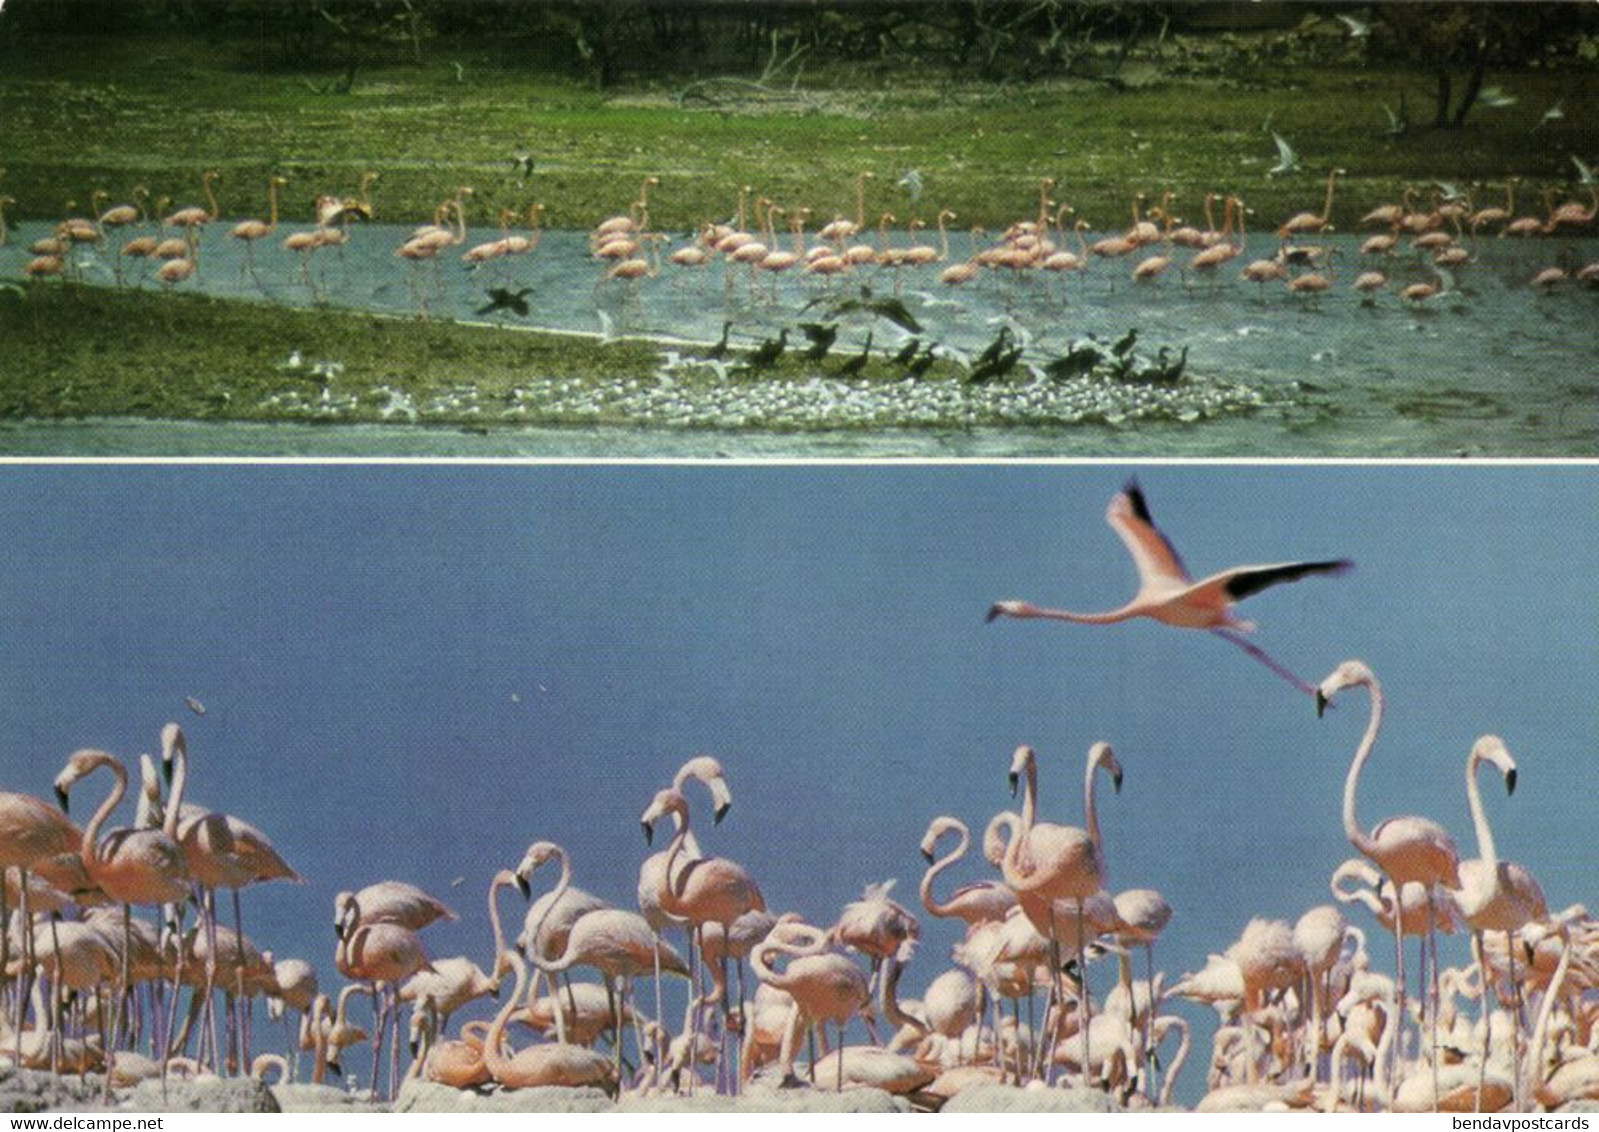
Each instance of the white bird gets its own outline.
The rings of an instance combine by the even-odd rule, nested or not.
[[[912,204],[919,202],[923,189],[923,182],[922,177],[918,170],[913,168],[907,171],[898,181],[897,185],[905,188]]]
[[[1299,172],[1301,168],[1299,158],[1296,152],[1287,141],[1278,133],[1273,130],[1272,134],[1278,151],[1279,159],[1277,164],[1268,170],[1268,176]]]
[[[1346,14],[1339,14],[1335,17],[1347,27],[1350,39],[1362,39],[1370,36],[1370,26],[1366,23]]]
[[[1107,612],[1084,614],[1039,607],[1023,601],[1000,601],[988,610],[987,621],[1003,616],[1022,619],[1054,619],[1086,624],[1110,624],[1144,616],[1175,627],[1206,629],[1235,644],[1307,694],[1314,695],[1316,690],[1241,636],[1255,627],[1231,615],[1234,603],[1270,587],[1314,574],[1338,574],[1354,565],[1348,559],[1235,566],[1194,582],[1170,542],[1154,524],[1137,480],[1132,480],[1110,503],[1105,518],[1125,544],[1139,573],[1140,590],[1122,607]]]

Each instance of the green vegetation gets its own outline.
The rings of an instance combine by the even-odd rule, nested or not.
[[[651,218],[672,231],[731,214],[741,184],[789,205],[810,205],[818,217],[854,213],[853,176],[875,171],[867,211],[926,216],[950,206],[965,224],[1000,225],[1032,212],[1039,178],[1058,178],[1055,195],[1101,228],[1120,225],[1134,192],[1177,192],[1179,211],[1196,220],[1207,189],[1238,191],[1265,222],[1320,203],[1320,178],[1335,165],[1350,170],[1334,214],[1344,228],[1364,209],[1435,177],[1463,184],[1520,174],[1535,184],[1569,183],[1599,109],[1585,38],[1534,64],[1489,66],[1486,80],[1514,97],[1513,105],[1477,108],[1459,129],[1429,129],[1435,71],[1364,47],[1338,21],[1302,10],[1290,28],[1228,33],[1178,32],[1152,22],[1136,39],[1117,32],[1083,39],[1071,66],[1042,67],[1018,50],[1017,75],[1038,73],[1031,81],[1005,81],[1005,54],[986,53],[963,72],[942,60],[925,66],[911,48],[859,62],[811,51],[773,24],[771,46],[738,71],[622,74],[598,90],[577,57],[562,67],[560,42],[536,52],[523,35],[486,33],[482,11],[520,11],[516,5],[473,5],[478,21],[370,43],[351,65],[337,42],[297,56],[269,7],[252,22],[204,4],[185,22],[134,24],[116,34],[79,26],[71,35],[36,17],[39,0],[15,0],[0,17],[0,144],[17,217],[51,219],[98,187],[122,201],[137,182],[180,203],[200,202],[200,172],[218,168],[226,216],[263,215],[268,175],[286,174],[285,221],[303,222],[317,193],[351,193],[367,168],[382,174],[374,196],[380,220],[422,220],[461,183],[475,185],[474,219],[487,224],[500,208],[547,202],[547,224],[579,228],[624,209],[643,176],[659,175]],[[1273,178],[1275,130],[1299,150],[1304,172]],[[895,182],[906,170],[919,169],[926,190],[916,206]],[[318,5],[289,5],[315,45]],[[1401,137],[1384,132],[1405,95],[1412,123]],[[405,13],[412,5],[374,4],[348,7]],[[532,156],[530,176],[513,162],[519,152]]]
[[[370,315],[334,309],[291,309],[184,294],[135,293],[51,283],[0,293],[0,371],[8,375],[0,394],[0,417],[41,419],[96,416],[257,421],[334,419],[346,423],[392,419],[396,398],[426,409],[425,419],[436,424],[639,424],[623,407],[600,398],[576,415],[563,391],[653,382],[664,357],[660,346],[628,339],[605,343],[583,336]],[[790,353],[756,374],[732,370],[735,385],[814,377],[819,370]],[[725,384],[709,366],[683,366],[673,379],[689,391]],[[860,376],[867,381],[898,380],[903,370],[876,356]],[[955,367],[942,361],[927,374],[929,380],[953,380]],[[499,414],[513,403],[519,411],[510,419]]]

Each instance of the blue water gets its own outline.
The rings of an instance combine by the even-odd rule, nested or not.
[[[816,279],[790,275],[752,290],[742,269],[728,276],[720,264],[698,272],[670,266],[637,284],[604,279],[580,232],[548,232],[536,253],[469,272],[452,250],[433,263],[413,266],[392,255],[408,230],[376,224],[355,229],[343,255],[320,250],[310,269],[316,298],[335,306],[413,314],[424,297],[431,315],[591,333],[713,341],[731,320],[734,346],[747,347],[800,321],[824,317],[818,301],[850,294],[864,281],[881,296],[896,290],[926,329],[921,338],[970,355],[1008,321],[1029,342],[1025,361],[1041,366],[1084,333],[1112,341],[1136,326],[1144,351],[1188,346],[1192,394],[1162,413],[1130,414],[1137,390],[1116,389],[1110,410],[1052,417],[1020,408],[1007,428],[851,429],[842,408],[821,433],[736,429],[737,409],[696,419],[722,427],[681,429],[639,407],[642,442],[627,428],[596,428],[578,405],[567,428],[523,430],[498,401],[484,406],[492,437],[450,428],[282,429],[276,436],[230,425],[89,421],[62,427],[9,426],[0,439],[6,451],[21,454],[268,454],[603,455],[611,452],[704,457],[831,454],[866,457],[917,455],[1400,456],[1565,456],[1599,454],[1593,327],[1597,292],[1568,283],[1546,296],[1526,285],[1537,269],[1559,262],[1572,269],[1599,254],[1594,240],[1481,240],[1476,261],[1456,271],[1457,292],[1415,309],[1396,298],[1401,285],[1435,279],[1415,252],[1381,263],[1392,282],[1373,307],[1363,306],[1346,284],[1373,261],[1358,255],[1355,236],[1334,236],[1336,291],[1312,302],[1239,281],[1237,262],[1217,280],[1186,287],[1174,272],[1148,287],[1130,283],[1128,261],[1102,262],[1065,280],[1042,273],[955,290],[938,285],[934,268],[896,278],[876,268],[829,292]],[[296,256],[267,241],[249,272],[240,244],[215,229],[204,237],[200,273],[183,289],[301,307],[314,299]],[[870,329],[876,350],[893,352],[908,336],[882,319],[845,317],[836,354],[860,347]],[[528,289],[529,314],[475,315],[493,286]],[[27,243],[47,230],[35,222],[0,250],[0,279],[21,276]],[[115,280],[111,254],[78,251],[85,279],[107,286]],[[284,390],[304,391],[304,369],[289,372],[297,343],[281,343]],[[154,289],[147,266],[131,260],[123,266],[130,283]],[[383,376],[341,371],[334,384],[379,386]],[[1246,258],[1272,252],[1276,241],[1258,236]],[[765,403],[750,415],[769,420],[775,412]],[[471,397],[470,375],[462,375],[461,395]],[[340,359],[304,357],[302,367]],[[468,243],[497,234],[479,230]]]
[[[1012,748],[1027,741],[1041,754],[1041,817],[1080,825],[1082,760],[1091,741],[1111,740],[1127,773],[1121,795],[1100,794],[1111,888],[1158,887],[1176,910],[1155,961],[1175,976],[1229,945],[1252,915],[1292,918],[1328,898],[1327,875],[1352,852],[1339,826],[1339,790],[1367,713],[1358,691],[1318,722],[1310,700],[1221,640],[1144,622],[1107,627],[982,621],[990,601],[1014,597],[1079,609],[1111,608],[1129,596],[1133,571],[1102,513],[1130,466],[0,466],[0,586],[9,597],[0,667],[0,788],[43,794],[72,749],[101,746],[127,759],[155,749],[163,722],[181,720],[191,740],[193,798],[258,823],[311,883],[247,891],[245,929],[279,956],[308,956],[332,988],[332,894],[391,876],[416,882],[455,905],[462,920],[425,933],[433,954],[491,959],[483,897],[489,877],[541,837],[570,849],[579,885],[629,906],[644,845],[636,822],[651,796],[691,753],[714,752],[726,765],[736,804],[703,844],[752,868],[772,906],[826,924],[868,883],[898,877],[895,894],[914,907],[921,835],[932,816],[952,813],[976,828],[1012,802],[1005,779]],[[1472,852],[1462,767],[1475,737],[1498,731],[1521,764],[1521,786],[1512,798],[1484,782],[1500,850],[1538,875],[1554,907],[1599,900],[1592,828],[1599,789],[1599,702],[1595,698],[1599,470],[1592,466],[1166,466],[1137,468],[1154,513],[1197,574],[1240,562],[1351,556],[1354,573],[1275,589],[1246,602],[1260,645],[1312,681],[1349,656],[1364,658],[1384,681],[1390,711],[1359,796],[1363,823],[1410,811],[1444,822]],[[902,985],[917,994],[940,969],[955,932],[924,915],[924,942]],[[1198,1097],[1212,1013],[1175,1006],[1198,1026],[1202,1050],[1180,1095]],[[991,874],[974,860],[954,870],[957,882]],[[1362,912],[1378,967],[1392,962]],[[1445,962],[1464,961],[1464,943],[1447,940]],[[80,786],[85,812],[105,781]]]

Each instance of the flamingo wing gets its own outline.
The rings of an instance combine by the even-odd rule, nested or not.
[[[1231,600],[1238,601],[1277,584],[1296,581],[1314,574],[1341,574],[1352,568],[1353,562],[1347,559],[1238,567],[1206,580],[1206,583],[1217,581]]]
[[[1190,579],[1182,560],[1165,535],[1155,526],[1143,494],[1136,480],[1129,480],[1123,491],[1114,497],[1106,513],[1107,522],[1124,542],[1135,563],[1143,585],[1186,585]]]

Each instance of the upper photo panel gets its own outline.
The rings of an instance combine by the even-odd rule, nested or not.
[[[770,0],[0,0],[0,455],[754,458],[1323,457],[1593,457],[1599,454],[1593,331],[1599,303],[1598,5],[1561,3],[1128,3],[1063,0]]]

